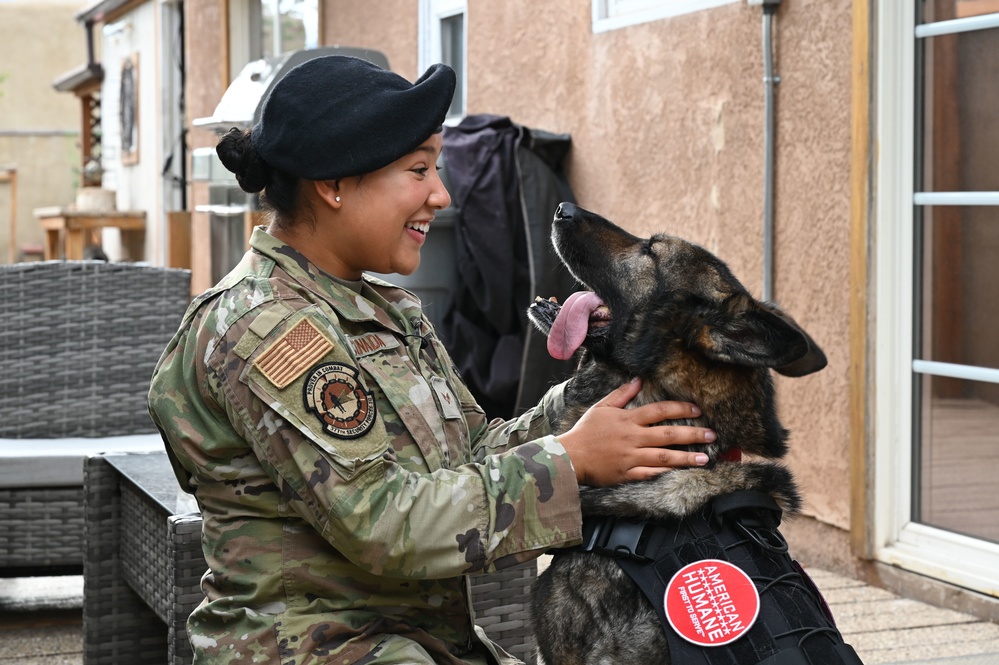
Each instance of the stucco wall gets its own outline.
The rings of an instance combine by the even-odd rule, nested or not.
[[[814,377],[780,380],[784,419],[792,432],[790,464],[803,482],[806,512],[843,529],[849,526],[850,346],[849,311],[851,84],[851,3],[846,0],[797,0],[781,15],[779,34],[781,82],[778,102],[776,264],[775,298],[811,332],[827,353],[830,367]]]
[[[704,245],[727,262],[752,293],[760,295],[762,283],[764,102],[761,9],[740,3],[597,34],[592,33],[590,2],[512,0],[500,3],[470,2],[468,14],[468,112],[507,115],[520,124],[573,135],[568,174],[580,204],[611,218],[637,234],[666,230]],[[776,70],[782,80],[777,92],[775,299],[826,349],[830,366],[814,377],[778,380],[782,416],[792,432],[790,463],[803,486],[805,512],[841,529],[849,528],[849,284],[851,80],[851,5],[849,0],[797,0],[782,6],[775,22]],[[375,47],[387,53],[394,69],[411,79],[417,75],[417,3],[326,0],[324,20],[324,42]]]
[[[64,205],[74,201],[79,178],[78,169],[80,165],[79,141],[81,110],[77,96],[58,92],[52,86],[53,80],[86,62],[85,31],[74,19],[74,14],[88,3],[80,1],[25,1],[0,3],[0,117],[0,165],[14,165],[17,169],[17,245],[41,244],[42,232],[32,212],[35,207]],[[10,238],[10,186],[0,183],[0,262],[7,263]]]
[[[387,56],[391,69],[409,80],[415,80],[419,74],[417,70],[418,54],[418,3],[411,0],[385,0],[375,3],[365,0],[350,0],[343,2],[327,2],[322,15],[323,29],[321,33],[324,45],[331,45],[371,48],[381,51]]]

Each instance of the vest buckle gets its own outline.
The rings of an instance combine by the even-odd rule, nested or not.
[[[580,549],[587,552],[595,552],[617,558],[625,558],[646,561],[652,560],[644,552],[647,539],[645,536],[646,522],[623,519],[608,516],[588,517],[583,521],[583,542]]]

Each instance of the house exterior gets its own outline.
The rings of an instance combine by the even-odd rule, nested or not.
[[[190,159],[184,210],[189,216],[194,289],[207,288],[221,267],[216,228],[230,202],[213,200],[229,181],[209,161],[219,128],[205,122],[246,63],[291,47],[351,45],[383,52],[394,70],[412,80],[436,60],[455,65],[461,80],[453,121],[477,112],[505,115],[522,125],[572,135],[567,175],[579,202],[639,235],[663,230],[700,243],[725,260],[752,293],[778,302],[824,347],[830,366],[812,377],[778,380],[782,417],[791,431],[789,464],[802,484],[806,514],[784,528],[801,562],[853,575],[909,596],[999,620],[999,502],[990,482],[999,470],[999,345],[993,332],[999,313],[999,195],[997,89],[999,3],[994,0],[786,0],[570,0],[489,2],[458,0],[304,0],[284,4],[279,17],[258,0],[188,0],[183,3],[184,125]],[[274,25],[293,27],[294,39],[282,46]],[[146,240],[147,259],[161,261],[154,241]],[[136,12],[146,3],[119,3]],[[171,51],[161,42],[160,60]]]
[[[104,229],[101,243],[110,259],[146,260],[162,265],[171,263],[167,250],[173,219],[178,212],[186,219],[187,193],[184,174],[188,162],[183,111],[184,60],[182,20],[183,4],[173,1],[104,0],[91,3],[75,14],[75,19],[94,44],[87,57],[99,61],[102,72],[97,108],[89,117],[99,126],[100,138],[99,160],[102,170],[102,187],[114,193],[114,207],[120,211],[137,211],[145,213],[146,233],[138,238],[127,239],[115,229]]]
[[[42,232],[32,214],[36,207],[63,205],[73,201],[80,181],[80,127],[78,106],[71,96],[56,94],[49,81],[75,66],[84,54],[84,45],[72,14],[86,3],[82,0],[8,0],[0,3],[0,89],[0,262],[10,262],[34,257],[24,255],[26,248],[32,254],[42,243]]]

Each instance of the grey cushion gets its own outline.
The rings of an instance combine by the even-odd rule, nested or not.
[[[140,452],[165,451],[165,445],[158,433],[94,438],[24,439],[0,439],[0,488],[83,486],[83,460],[90,455],[115,452]]]

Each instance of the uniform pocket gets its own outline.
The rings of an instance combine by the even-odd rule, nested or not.
[[[316,310],[309,308],[290,316],[267,333],[249,356],[239,378],[262,403],[262,408],[272,410],[284,423],[272,424],[263,437],[276,437],[278,443],[289,448],[295,457],[295,443],[286,428],[292,427],[309,443],[320,450],[342,477],[351,478],[363,464],[384,454],[388,446],[388,438],[373,392],[366,386],[363,375],[340,340],[328,331],[329,324]]]

